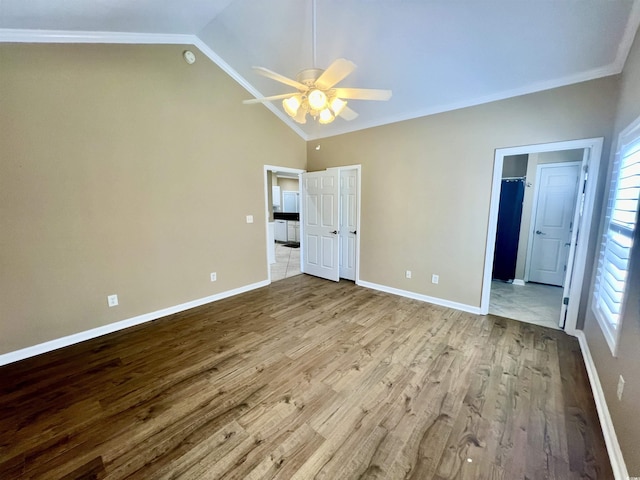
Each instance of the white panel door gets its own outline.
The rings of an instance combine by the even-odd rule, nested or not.
[[[302,266],[303,272],[309,274],[331,280],[339,281],[339,265],[339,170],[329,170],[327,171],[306,173],[302,174],[303,243],[303,259]]]
[[[357,214],[357,171],[355,170],[342,170],[340,174],[340,227],[339,231],[340,243],[340,277],[346,279],[355,281],[356,277],[356,256]]]
[[[559,286],[563,285],[571,242],[573,220],[580,174],[580,164],[556,165],[540,165],[538,180],[538,197],[533,231],[529,273],[529,281]]]

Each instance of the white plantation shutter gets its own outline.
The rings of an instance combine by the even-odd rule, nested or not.
[[[613,166],[605,222],[595,283],[593,309],[611,348],[615,353],[627,281],[629,263],[638,214],[640,191],[640,133],[635,128],[636,138],[623,145],[616,156]]]

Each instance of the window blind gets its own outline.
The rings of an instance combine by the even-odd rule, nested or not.
[[[613,333],[619,327],[624,301],[624,295],[627,283],[629,263],[638,213],[638,202],[640,195],[640,136],[630,143],[622,147],[613,164],[604,231],[601,245],[594,292],[594,311],[605,331],[617,338]]]

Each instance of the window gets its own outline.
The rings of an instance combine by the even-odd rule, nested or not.
[[[638,214],[638,208],[640,193],[640,118],[620,135],[619,146],[612,167],[610,189],[608,195],[606,214],[594,289],[593,309],[614,356],[616,352],[627,284],[629,264]]]

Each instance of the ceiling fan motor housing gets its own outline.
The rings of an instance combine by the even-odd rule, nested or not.
[[[310,88],[314,86],[315,82],[320,76],[324,71],[323,69],[313,68],[303,70],[297,74],[296,78],[298,82],[303,84]]]

